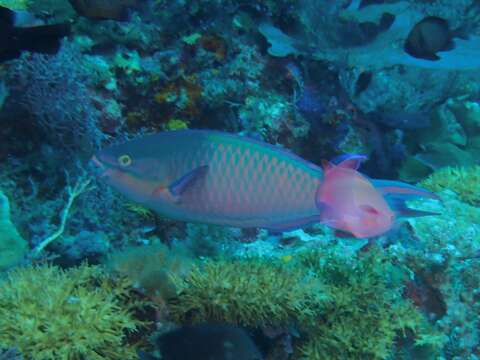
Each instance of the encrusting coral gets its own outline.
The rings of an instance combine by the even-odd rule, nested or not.
[[[33,360],[55,359],[60,360],[72,360],[89,359],[93,360],[118,359],[137,359],[135,347],[129,342],[127,337],[148,324],[134,317],[134,312],[141,311],[148,303],[137,300],[131,294],[131,283],[124,278],[111,278],[99,267],[83,265],[66,271],[54,266],[18,268],[9,273],[0,283],[2,290],[0,294],[0,348],[15,348],[25,356]]]

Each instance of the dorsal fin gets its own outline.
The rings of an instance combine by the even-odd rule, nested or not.
[[[365,155],[351,154],[344,154],[336,157],[330,161],[334,164],[335,164],[340,167],[345,168],[357,170],[360,167],[361,163],[367,160],[367,158]]]
[[[321,163],[323,170],[326,171],[330,170],[336,166],[327,160],[322,160]]]

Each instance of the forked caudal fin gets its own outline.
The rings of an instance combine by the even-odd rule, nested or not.
[[[371,179],[372,184],[381,191],[384,196],[392,195],[410,197],[426,197],[435,199],[439,200],[440,198],[435,194],[429,191],[422,188],[399,181]]]
[[[440,198],[435,194],[429,191],[416,186],[398,181],[384,180],[371,180],[373,185],[380,190],[385,199],[391,208],[401,217],[415,217],[436,215],[440,215],[439,213],[427,211],[418,210],[407,207],[406,201],[418,198],[425,197],[440,200]]]

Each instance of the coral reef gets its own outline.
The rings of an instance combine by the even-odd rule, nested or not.
[[[182,246],[178,246],[173,250],[161,243],[144,246],[127,248],[123,250],[111,253],[106,260],[106,266],[109,270],[127,277],[132,283],[134,287],[140,290],[161,306],[165,306],[166,301],[174,296],[176,292],[175,286],[171,279],[173,275],[182,277],[187,273],[192,265],[193,261],[188,249]]]
[[[456,193],[459,200],[470,205],[476,206],[480,205],[480,166],[475,166],[471,167],[445,167],[436,171],[427,178],[421,181],[420,185],[434,192],[440,192],[444,190],[450,190]]]
[[[211,260],[195,267],[183,278],[174,278],[178,294],[170,306],[171,316],[178,321],[198,323],[211,321],[216,322],[225,322],[253,327],[268,326],[279,326],[287,324],[291,321],[298,321],[303,320],[311,314],[311,309],[326,300],[324,292],[319,282],[306,279],[304,273],[279,261],[263,260],[258,258],[241,260]]]
[[[436,335],[426,320],[411,302],[402,298],[403,281],[406,275],[402,269],[394,265],[387,257],[377,250],[351,259],[331,252],[326,254],[314,251],[297,254],[293,259],[288,258],[276,259],[248,258],[237,260],[209,260],[195,267],[183,278],[175,277],[178,296],[171,300],[170,308],[173,319],[182,323],[224,322],[252,327],[288,328],[294,326],[303,334],[303,340],[297,348],[297,358],[302,359],[387,358],[394,350],[394,345],[398,336],[411,337],[424,346],[440,347],[444,337]]]
[[[6,111],[31,120],[30,128],[39,131],[48,142],[59,149],[65,149],[76,154],[84,152],[89,152],[98,147],[105,136],[101,129],[110,123],[121,120],[117,118],[108,118],[115,116],[113,112],[108,111],[108,101],[102,110],[103,99],[92,90],[91,78],[81,62],[81,54],[77,46],[73,44],[65,43],[58,54],[52,56],[37,54],[18,60],[8,73],[8,82],[11,95],[5,105]]]
[[[0,64],[0,274],[0,358],[65,359],[136,359],[135,344],[147,342],[155,333],[137,317],[146,303],[155,304],[156,331],[214,321],[244,326],[263,336],[268,359],[476,359],[480,357],[479,291],[480,275],[480,88],[477,71],[480,63],[480,9],[478,1],[267,0],[126,1],[136,3],[122,21],[86,17],[72,7],[69,0],[0,0],[0,6],[20,11],[15,18],[22,27],[67,23],[72,28],[57,54],[23,50],[21,57]],[[95,149],[159,131],[187,129],[216,129],[258,138],[317,163],[343,153],[366,154],[369,158],[362,171],[369,176],[415,183],[438,194],[442,201],[422,201],[421,208],[439,215],[405,220],[390,232],[376,239],[343,239],[322,225],[280,234],[265,230],[224,228],[198,224],[184,224],[159,216],[139,204],[130,203],[106,185],[84,176]],[[407,38],[419,21],[431,15],[448,24],[448,41],[435,61],[411,56],[405,49]],[[69,269],[83,262],[106,264],[106,269],[84,265]]]
[[[433,336],[432,330],[425,319],[414,307],[412,303],[402,298],[403,280],[405,276],[404,270],[396,266],[378,250],[359,255],[357,259],[344,258],[333,253],[321,255],[313,251],[305,254],[301,260],[309,270],[326,285],[331,299],[321,311],[321,321],[315,321],[312,325],[311,338],[299,347],[300,359],[324,359],[365,358],[384,359],[389,357],[393,351],[395,342],[398,336],[408,337],[412,336],[419,342],[440,348],[443,343],[441,337]]]

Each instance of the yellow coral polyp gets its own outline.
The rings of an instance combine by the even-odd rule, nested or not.
[[[28,267],[14,270],[0,282],[0,348],[17,348],[27,359],[38,360],[54,359],[59,360],[74,360],[137,359],[136,350],[126,342],[128,333],[135,331],[144,324],[132,316],[133,309],[126,303],[130,289],[130,283],[125,280],[112,281],[100,268],[84,265],[74,269],[63,270],[55,266]]]

